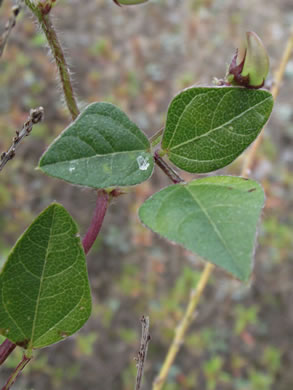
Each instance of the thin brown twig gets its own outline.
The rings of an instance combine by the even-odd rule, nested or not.
[[[1,57],[3,53],[9,38],[11,32],[14,27],[15,27],[17,18],[21,9],[21,5],[19,3],[18,5],[14,5],[12,8],[12,15],[7,22],[5,26],[4,32],[1,34],[0,39],[0,57]],[[2,3],[2,1],[0,4],[1,7]]]
[[[159,154],[157,151],[154,154],[154,160],[155,162],[161,169],[170,179],[174,184],[184,183],[184,181],[172,167],[167,164]]]
[[[140,347],[137,358],[136,357],[137,365],[137,374],[136,379],[135,390],[140,390],[142,382],[144,367],[147,355],[148,347],[149,341],[150,343],[151,337],[149,331],[149,317],[143,316],[142,315],[141,321],[142,329],[142,333]]]
[[[5,339],[3,343],[0,346],[0,364],[1,366],[10,355],[12,353],[16,346],[17,345],[13,343],[10,341],[11,340]]]
[[[43,119],[44,111],[43,107],[38,107],[40,108],[32,109],[30,112],[29,116],[27,120],[23,125],[21,131],[16,131],[16,135],[13,137],[12,144],[8,150],[7,152],[3,152],[0,157],[0,173],[8,161],[12,159],[15,155],[16,149],[19,145],[23,138],[27,136],[31,133],[33,126],[39,122]]]

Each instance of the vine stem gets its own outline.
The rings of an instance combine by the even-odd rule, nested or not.
[[[14,383],[17,377],[24,368],[30,361],[32,358],[33,357],[28,357],[25,355],[24,354],[21,362],[20,362],[14,371],[9,378],[7,382],[2,389],[3,390],[9,390]]]
[[[9,340],[7,339],[6,338],[0,346],[0,364],[1,366],[4,362],[13,351],[15,349],[16,345]]]
[[[202,273],[195,292],[191,294],[186,310],[180,323],[175,332],[174,338],[165,358],[164,362],[158,375],[153,384],[152,390],[161,390],[166,380],[171,367],[182,344],[183,344],[185,335],[191,324],[193,319],[194,313],[197,307],[201,297],[209,280],[211,274],[215,266],[209,263],[207,263]],[[289,37],[285,48],[279,65],[275,74],[275,82],[271,92],[275,100],[278,95],[288,61],[293,50],[293,30]],[[256,153],[262,141],[262,137],[260,135],[247,155],[241,174],[244,178],[248,176],[256,156]]]
[[[29,0],[25,0],[26,5],[31,9],[35,16],[38,20],[41,27],[45,35],[49,45],[56,64],[57,66],[60,78],[66,103],[71,115],[73,120],[79,115],[79,111],[76,100],[74,94],[70,75],[70,71],[68,66],[66,60],[63,50],[57,35],[48,12],[47,14],[43,11],[40,5],[39,6],[34,4]]]
[[[103,223],[110,199],[110,196],[108,192],[104,190],[99,190],[97,193],[96,208],[95,208],[91,223],[84,237],[82,242],[85,254],[87,254],[91,248],[95,241],[99,233]]]

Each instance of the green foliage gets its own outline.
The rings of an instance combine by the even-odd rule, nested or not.
[[[211,327],[206,327],[198,332],[191,333],[186,339],[186,344],[189,348],[192,354],[198,356],[206,352],[215,353],[222,353],[228,351],[228,346],[226,340],[226,336],[222,330],[218,328],[215,329]]]
[[[179,244],[203,257],[207,260],[223,268],[241,280],[245,281],[249,278],[252,267],[252,257],[254,245],[256,228],[260,212],[263,206],[264,200],[263,190],[259,184],[253,181],[240,178],[223,176],[199,179],[183,185],[179,184],[170,186],[162,190],[151,197],[142,205],[139,211],[139,215],[142,222],[155,232],[170,240]]]
[[[273,346],[267,345],[263,352],[262,361],[263,365],[267,368],[269,372],[275,374],[279,371],[281,367],[282,353],[279,349]]]
[[[203,370],[206,378],[207,384],[207,390],[215,390],[217,386],[221,383],[226,383],[230,381],[230,378],[228,374],[224,372],[222,367],[224,363],[223,359],[219,356],[215,355],[215,356],[205,362],[203,366]]]
[[[98,337],[97,332],[90,332],[87,334],[79,334],[77,338],[76,339],[76,346],[79,354],[86,356],[92,356],[94,351],[94,345],[97,340]]]
[[[0,288],[2,299],[0,303],[0,330],[3,335],[13,342],[30,350],[43,347],[57,342],[76,332],[87,320],[91,311],[91,300],[84,254],[78,235],[77,227],[71,217],[61,205],[53,204],[39,215],[18,241],[9,256],[0,275]]]
[[[227,165],[237,158],[255,139],[262,129],[269,117],[273,106],[273,97],[268,91],[247,89],[235,87],[227,87],[225,88],[191,88],[182,92],[174,98],[169,107],[166,125],[162,143],[162,148],[172,162],[180,168],[189,172],[199,173],[210,172],[223,167]]]
[[[259,323],[258,313],[260,308],[256,305],[251,305],[250,307],[246,307],[242,305],[236,305],[234,309],[234,311],[236,318],[235,326],[234,330],[236,335],[238,335],[242,333],[249,325],[255,325]]]
[[[109,103],[94,103],[86,107],[78,117],[53,143],[41,158],[39,167],[46,173],[74,184],[96,188],[105,188],[115,186],[131,186],[142,182],[149,178],[153,170],[153,158],[149,151],[150,145],[146,137],[132,121],[117,107]]]
[[[252,368],[249,372],[249,379],[250,385],[249,389],[254,390],[271,390],[271,387],[273,383],[273,379],[272,376],[264,372],[260,372],[253,369]]]

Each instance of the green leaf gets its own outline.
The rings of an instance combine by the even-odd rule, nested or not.
[[[242,178],[222,176],[218,177],[210,177],[196,180],[184,185],[180,184],[170,186],[153,195],[140,207],[139,214],[141,221],[153,231],[195,253],[209,261],[221,267],[243,281],[248,280],[252,267],[252,259],[254,247],[256,228],[260,213],[264,203],[264,194],[261,186],[256,182]]]
[[[270,115],[273,105],[273,97],[268,91],[248,89],[237,87],[215,87],[213,88],[190,88],[177,95],[172,101],[168,110],[167,121],[162,143],[162,148],[167,154],[170,160],[178,167],[189,172],[199,173],[210,172],[226,166],[238,157],[257,137]]]
[[[78,117],[53,143],[41,158],[39,166],[41,170],[50,175],[78,185],[96,188],[104,188],[116,186],[131,186],[142,182],[149,178],[153,170],[153,158],[149,151],[150,147],[149,141],[136,125],[117,107],[109,103],[92,103]]]
[[[57,342],[76,332],[87,320],[91,311],[91,299],[84,253],[77,232],[77,226],[69,214],[61,205],[53,204],[40,214],[20,238],[11,252],[0,276],[0,333],[13,342],[30,350],[47,346]]]

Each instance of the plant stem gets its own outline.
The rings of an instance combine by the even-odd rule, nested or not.
[[[19,374],[29,362],[32,358],[33,357],[28,357],[24,355],[23,356],[22,360],[19,364],[9,378],[7,382],[2,389],[3,390],[9,390],[14,383],[16,379]]]
[[[207,283],[214,267],[214,265],[207,263],[202,273],[194,294],[191,295],[187,308],[184,314],[183,318],[176,331],[175,336],[166,356],[165,360],[158,376],[155,380],[153,385],[152,390],[161,390],[165,382],[171,367],[174,361],[182,343],[183,343],[184,337],[192,321],[194,312],[198,304]],[[286,46],[279,66],[276,72],[275,80],[275,84],[272,90],[272,94],[275,100],[276,99],[283,79],[284,73],[292,51],[293,51],[293,31],[289,38]],[[253,149],[248,154],[241,174],[245,177],[249,175],[250,168],[253,164],[257,150],[261,143],[261,139],[260,135],[255,143],[254,142]]]
[[[79,110],[75,99],[69,71],[63,51],[59,41],[55,30],[50,18],[49,14],[47,15],[43,15],[39,19],[40,24],[45,34],[49,44],[57,66],[58,68],[60,78],[67,106],[69,110],[73,120],[79,115]]]
[[[142,316],[141,321],[142,329],[142,333],[140,347],[138,354],[138,357],[136,358],[137,362],[137,375],[136,379],[135,390],[140,390],[141,388],[144,369],[144,367],[147,355],[148,347],[149,341],[150,343],[151,337],[149,331],[149,317]]]
[[[161,129],[157,131],[154,135],[149,138],[149,143],[150,141],[151,147],[152,147],[156,146],[161,140],[162,139],[162,135],[164,131],[164,127],[161,128]]]
[[[5,47],[7,43],[12,30],[15,27],[17,18],[21,9],[21,5],[19,3],[18,5],[14,5],[12,8],[12,15],[9,19],[5,26],[4,31],[0,36],[0,57],[1,57],[4,51]],[[1,1],[0,4],[0,8],[2,4],[2,2]]]
[[[275,71],[274,83],[271,90],[274,99],[276,99],[278,95],[287,65],[293,50],[293,30],[289,37],[284,51],[279,65],[276,72]],[[261,143],[263,138],[263,131],[253,144],[251,148],[249,149],[245,159],[241,173],[241,176],[245,177],[249,176],[252,167],[256,157],[256,154]]]
[[[43,31],[46,37],[51,50],[58,69],[59,75],[63,90],[66,103],[71,115],[73,120],[79,115],[79,110],[75,99],[69,70],[62,47],[60,43],[57,35],[49,15],[42,12],[40,8],[32,3],[30,0],[25,0],[26,5],[30,8],[38,20]]]
[[[99,233],[103,223],[110,199],[110,196],[108,192],[104,190],[99,190],[97,193],[96,207],[92,219],[91,224],[82,242],[85,254],[87,254],[91,248],[95,241]]]
[[[10,341],[11,340],[5,339],[3,343],[0,346],[0,364],[1,366],[4,362],[13,351],[15,349],[16,345]]]
[[[181,346],[184,341],[184,338],[187,330],[191,324],[193,320],[195,311],[201,297],[206,286],[214,266],[213,264],[207,263],[203,271],[200,279],[195,290],[191,292],[190,299],[187,308],[181,321],[175,332],[175,336],[169,349],[166,357],[160,372],[153,385],[153,390],[160,390],[164,384],[170,369]]]
[[[174,184],[183,183],[184,181],[169,165],[165,162],[161,156],[160,157],[157,151],[154,154],[154,161],[170,179]]]
[[[29,136],[31,132],[34,125],[38,123],[42,120],[44,115],[44,111],[42,107],[41,107],[34,109],[30,110],[30,112],[29,116],[26,121],[23,125],[21,130],[19,131],[17,130],[15,135],[12,140],[12,144],[10,147],[7,152],[5,152],[1,153],[0,160],[0,173],[4,167],[7,163],[9,161],[15,157],[16,150],[19,145],[23,139],[27,136]]]

